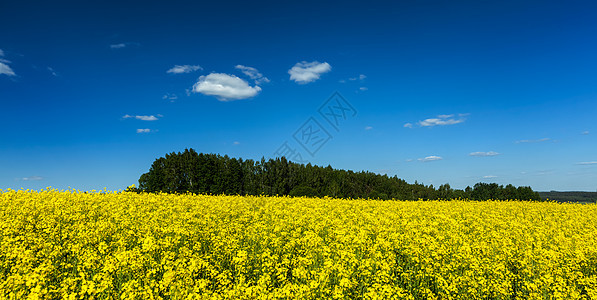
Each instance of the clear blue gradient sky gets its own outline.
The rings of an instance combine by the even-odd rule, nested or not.
[[[593,1],[304,1],[94,1],[5,1],[0,2],[0,188],[40,189],[44,187],[119,190],[135,183],[157,157],[190,147],[202,152],[254,159],[271,158],[284,141],[310,163],[357,171],[367,170],[436,186],[447,182],[459,189],[481,181],[530,186],[537,190],[597,190],[597,4]],[[311,116],[332,137],[311,156],[293,136]],[[356,115],[346,114],[337,130],[317,111],[336,90],[353,106]]]

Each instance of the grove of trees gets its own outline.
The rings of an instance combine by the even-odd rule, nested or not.
[[[357,172],[334,169],[330,166],[325,167],[300,164],[289,161],[284,157],[266,160],[263,157],[260,161],[238,159],[220,155],[198,153],[192,149],[187,149],[183,152],[173,152],[155,160],[148,173],[142,174],[139,180],[138,191],[151,192],[228,194],[255,195],[326,196],[345,198],[363,198],[413,200],[422,199],[444,199],[467,198],[473,200],[485,200],[489,199],[504,200],[510,199],[531,200],[541,200],[540,196],[529,187],[502,186],[495,183],[478,183],[464,190],[452,189],[449,184],[440,185],[437,189],[432,185],[425,185],[418,183],[410,184],[396,176],[391,177],[370,172]]]

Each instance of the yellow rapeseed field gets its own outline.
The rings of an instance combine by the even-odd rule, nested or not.
[[[42,191],[0,191],[0,298],[5,299],[597,299],[597,206],[544,202],[400,201],[390,201],[276,197],[187,195],[60,191],[47,189]]]

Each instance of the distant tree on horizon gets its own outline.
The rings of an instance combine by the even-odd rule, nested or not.
[[[153,192],[217,194],[260,195],[281,195],[318,197],[328,196],[342,198],[366,198],[386,200],[391,199],[410,200],[427,199],[448,199],[467,198],[473,200],[506,200],[510,199],[531,200],[541,200],[540,196],[529,187],[502,186],[495,183],[478,183],[463,190],[454,189],[448,184],[441,185],[436,189],[431,185],[427,186],[417,182],[410,184],[396,176],[391,177],[366,171],[357,172],[335,169],[330,166],[324,167],[291,162],[284,157],[266,160],[262,158],[258,161],[231,158],[226,155],[196,153],[195,149],[185,149],[185,152],[173,152],[155,160],[147,173],[142,174],[139,179],[139,191]]]

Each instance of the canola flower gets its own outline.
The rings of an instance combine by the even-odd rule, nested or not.
[[[477,202],[461,200],[447,201],[385,201],[352,199],[152,194],[107,191],[87,193],[46,189],[41,191],[0,190],[0,299],[597,299],[597,206],[546,202],[497,201]]]

